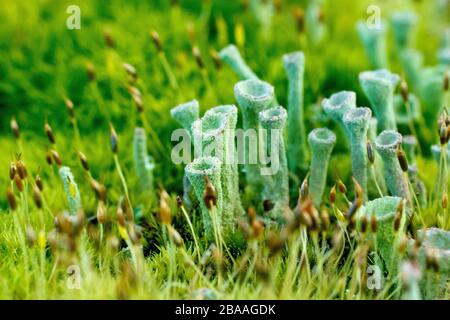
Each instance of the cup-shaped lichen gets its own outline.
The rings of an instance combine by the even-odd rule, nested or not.
[[[287,124],[288,138],[287,149],[289,169],[295,173],[297,168],[304,168],[306,165],[306,137],[304,113],[304,99],[303,95],[304,83],[304,78],[305,58],[303,52],[294,52],[283,56],[283,61],[288,79],[288,100],[287,104],[288,116]]]
[[[199,105],[197,100],[192,100],[172,108],[170,112],[173,119],[175,119],[184,129],[188,131],[192,140],[192,123],[199,118]],[[183,197],[184,203],[188,208],[192,206],[194,197],[193,196],[193,191],[189,181],[184,174],[183,181]]]
[[[242,151],[245,170],[248,185],[258,194],[261,189],[261,185],[260,164],[258,160],[258,142],[259,112],[263,111],[269,108],[274,98],[274,87],[267,83],[256,79],[251,79],[238,82],[234,87],[235,98],[242,112],[243,120],[243,130],[239,131],[245,134],[245,137],[241,137],[241,141],[248,140]]]
[[[231,44],[222,49],[219,54],[221,59],[230,66],[233,70],[239,77],[242,80],[255,79],[259,79],[256,75],[245,62],[236,46]]]
[[[388,68],[388,63],[386,45],[386,28],[384,23],[382,22],[377,26],[369,27],[365,21],[359,21],[357,24],[357,29],[358,33],[367,55],[371,68],[375,69]]]
[[[359,78],[360,84],[371,105],[379,124],[381,130],[397,130],[394,109],[394,91],[400,79],[398,75],[392,73],[384,68],[380,70],[360,72]]]
[[[446,69],[446,67],[442,66],[437,66],[424,69],[421,73],[420,90],[420,97],[422,102],[423,110],[425,121],[427,125],[430,129],[437,127],[437,120],[439,115],[441,111],[444,106],[444,98],[445,94],[444,87],[444,80]]]
[[[181,104],[171,109],[170,111],[172,118],[176,120],[183,128],[191,132],[191,127],[193,122],[199,118],[199,105],[197,100],[193,100],[188,102]]]
[[[212,216],[214,214],[214,219],[218,219],[218,225],[222,228],[221,232],[226,236],[227,232],[232,231],[232,221],[223,221],[222,217],[223,207],[223,203],[221,181],[221,163],[219,159],[215,157],[200,157],[187,165],[185,169],[186,175],[193,187],[200,205],[204,228],[207,237],[211,242],[214,238],[214,226]],[[204,196],[208,181],[213,186],[215,193],[214,206],[212,206],[204,201],[212,200]]]
[[[268,177],[262,191],[264,200],[269,200],[274,204],[276,208],[285,207],[289,206],[289,195],[288,172],[285,145],[284,144],[283,131],[287,117],[287,112],[283,107],[279,106],[263,111],[259,113],[260,124],[265,133],[266,138],[264,142],[266,155],[270,161],[270,167],[263,167],[263,174]]]
[[[314,205],[318,208],[321,204],[326,182],[327,172],[329,162],[332,150],[336,142],[336,137],[333,132],[326,128],[318,128],[311,131],[308,136],[308,141],[311,151],[310,177],[309,178],[309,194],[312,199]]]
[[[370,222],[374,214],[377,222],[376,245],[379,254],[385,265],[387,270],[391,272],[395,271],[397,268],[398,257],[393,256],[395,252],[394,247],[395,236],[394,221],[402,198],[398,197],[385,196],[366,203],[357,213],[356,217],[359,222],[364,215]],[[404,227],[406,216],[403,212],[400,228]],[[400,229],[396,232],[401,232],[401,229]]]
[[[398,149],[402,142],[402,137],[400,133],[392,130],[385,130],[379,135],[375,141],[375,148],[382,158],[384,166],[384,175],[386,184],[391,195],[401,197],[406,199],[407,203],[411,204],[411,197],[406,177],[400,166],[397,154]]]
[[[393,31],[394,39],[396,47],[399,52],[406,48],[411,47],[414,43],[414,29],[417,21],[417,17],[415,13],[410,11],[400,11],[392,14],[391,17],[391,23]]]
[[[407,125],[411,121],[419,121],[421,114],[420,102],[416,95],[409,93],[408,96],[408,105],[406,105],[404,100],[400,93],[394,96],[394,107],[396,120],[397,124],[403,125]],[[409,108],[409,113],[408,111]]]
[[[400,54],[399,58],[402,65],[406,80],[408,84],[412,91],[417,92],[420,79],[420,73],[423,66],[423,56],[421,52],[415,49],[408,49],[403,50]]]
[[[326,114],[330,117],[342,127],[345,132],[347,132],[346,128],[344,124],[343,119],[344,115],[348,110],[356,108],[356,96],[355,92],[349,91],[341,91],[330,96],[330,98],[326,98],[322,100],[322,106]]]
[[[367,200],[367,174],[368,170],[367,143],[367,134],[369,127],[369,122],[372,116],[372,111],[368,108],[363,107],[359,108],[350,109],[343,115],[343,122],[346,127],[350,139],[350,143],[352,163],[352,170],[354,178],[356,179],[362,188],[364,193],[364,199]]]
[[[73,215],[77,214],[78,210],[82,209],[81,199],[78,187],[74,179],[74,177],[69,167],[64,166],[59,169],[60,180],[62,180],[65,193],[67,197],[69,208],[69,212]]]
[[[309,41],[314,45],[319,44],[324,37],[326,29],[325,30],[325,25],[323,21],[323,14],[321,6],[321,1],[317,0],[309,1],[309,5],[306,11],[306,19],[305,19],[307,27],[306,29]]]
[[[242,215],[244,212],[240,199],[239,190],[239,178],[236,148],[234,139],[238,115],[238,111],[236,105],[221,105],[210,109],[207,111],[201,121],[214,121],[214,119],[221,119],[217,124],[225,130],[219,132],[210,127],[213,131],[208,133],[208,131],[202,134],[206,134],[206,138],[212,134],[218,133],[217,137],[223,136],[223,147],[222,159],[218,158],[222,161],[222,185],[224,202],[228,201],[231,205],[231,209],[230,213],[233,213],[235,217]]]
[[[429,229],[419,230],[417,235],[421,243],[418,254],[418,258],[423,271],[425,272],[426,266],[427,254],[437,257],[439,270],[437,274],[432,271],[427,271],[422,279],[421,284],[423,295],[425,299],[436,299],[443,298],[450,276],[450,232],[437,228],[427,228]]]
[[[133,156],[135,168],[138,180],[139,189],[142,191],[149,191],[153,190],[153,177],[154,163],[152,159],[147,152],[147,141],[146,134],[144,129],[139,127],[135,129],[133,143]]]

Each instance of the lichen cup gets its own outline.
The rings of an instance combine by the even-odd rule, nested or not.
[[[379,135],[375,141],[375,148],[383,160],[385,181],[391,195],[401,197],[405,199],[410,206],[411,203],[411,197],[407,180],[405,175],[400,166],[397,156],[397,151],[402,142],[402,137],[400,133],[392,130],[385,130]]]
[[[372,215],[375,215],[377,221],[376,242],[376,247],[379,255],[383,261],[386,269],[392,274],[398,267],[399,257],[395,255],[394,245],[395,239],[394,220],[402,198],[398,197],[386,196],[368,202],[358,210],[356,217],[357,221],[360,221],[364,215],[370,222]],[[400,225],[402,229],[406,220],[406,215],[403,213]],[[400,228],[397,232],[402,232]]]
[[[260,124],[261,128],[265,130],[266,139],[264,139],[267,159],[270,163],[268,167],[263,167],[265,175],[267,179],[262,191],[264,200],[270,200],[274,205],[273,216],[279,221],[282,217],[282,209],[289,207],[289,185],[287,161],[283,134],[283,130],[285,126],[287,117],[287,112],[283,107],[279,106],[263,111],[259,113]]]
[[[260,170],[261,166],[258,157],[259,144],[258,139],[259,117],[259,113],[269,108],[274,98],[274,88],[266,82],[255,79],[251,79],[238,82],[234,87],[235,98],[242,113],[243,119],[243,130],[237,130],[237,137],[244,141],[244,137],[238,135],[243,134],[250,136],[253,134],[256,138],[246,143],[242,151],[244,159],[243,158],[245,172],[247,180],[247,184],[253,193],[256,195],[260,194],[263,182],[261,178]]]
[[[366,21],[358,21],[357,26],[357,30],[361,41],[363,45],[371,67],[373,69],[379,69],[388,67],[388,63],[386,45],[386,27],[384,22],[380,22],[380,26],[373,28],[369,28]]]
[[[394,91],[399,82],[400,78],[399,76],[385,69],[380,69],[380,70],[360,72],[359,77],[359,81],[362,88],[369,101],[377,119],[381,130],[397,130],[394,109]]]
[[[331,95],[329,98],[323,99],[321,104],[324,111],[329,117],[339,124],[348,137],[347,129],[343,121],[344,114],[350,109],[356,108],[356,93],[352,91],[341,91]]]
[[[447,283],[450,279],[450,232],[435,227],[421,230],[418,231],[417,236],[421,244],[418,251],[418,259],[424,274],[420,283],[422,294],[425,299],[436,299],[443,298],[447,285]],[[426,271],[426,259],[427,253],[436,256],[438,261],[439,272]]]
[[[372,111],[368,108],[362,107],[360,108],[349,109],[343,116],[343,121],[350,139],[350,144],[352,164],[352,172],[354,177],[362,187],[364,200],[367,200],[367,176],[368,168],[367,145],[367,134],[369,127],[369,123],[372,116]]]
[[[220,58],[231,67],[234,72],[236,73],[241,80],[258,79],[256,75],[246,63],[242,57],[238,49],[235,45],[231,44],[222,49],[219,54]]]
[[[222,221],[223,203],[221,181],[221,163],[219,159],[215,157],[201,157],[196,159],[185,167],[186,175],[193,187],[200,206],[205,233],[209,241],[213,241],[214,237],[214,226],[212,218],[212,214],[216,214],[214,218],[217,218],[220,226],[225,237],[231,232],[233,232],[233,224],[229,221]],[[216,204],[213,209],[209,209],[210,205],[205,202],[205,189],[208,180],[211,183],[215,191],[216,200]]]
[[[317,208],[320,207],[326,183],[327,171],[331,153],[336,142],[336,137],[333,132],[326,128],[318,128],[311,131],[308,136],[308,141],[311,151],[309,186],[309,194],[312,199],[313,203]]]
[[[400,52],[404,49],[410,47],[414,45],[414,30],[418,20],[417,16],[414,12],[410,11],[397,11],[392,14],[390,19],[394,37],[394,41],[398,52]]]

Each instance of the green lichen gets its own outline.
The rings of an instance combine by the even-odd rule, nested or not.
[[[287,133],[288,141],[287,145],[288,161],[289,168],[292,172],[296,172],[298,168],[305,168],[307,155],[306,152],[306,134],[305,127],[304,104],[303,94],[304,84],[304,78],[305,58],[303,52],[294,52],[283,56],[283,61],[288,79],[288,97],[287,108],[288,112],[287,129]]]
[[[346,127],[344,124],[343,119],[344,115],[348,110],[356,108],[356,93],[352,91],[341,91],[330,96],[330,98],[326,98],[322,100],[322,106],[326,114],[330,117],[337,123],[341,126],[345,133],[348,135]]]
[[[288,171],[286,153],[283,135],[283,131],[287,117],[287,112],[283,107],[279,106],[260,112],[259,117],[261,127],[267,133],[265,141],[265,148],[267,155],[271,161],[269,165],[271,168],[262,168],[267,170],[267,179],[262,191],[264,200],[270,200],[274,205],[274,213],[280,215],[281,213],[281,208],[285,208],[289,206],[289,194]],[[277,218],[281,218],[279,215]]]
[[[214,237],[214,226],[212,218],[212,214],[215,214],[214,218],[217,218],[224,234],[231,231],[229,226],[222,223],[223,203],[221,181],[221,163],[219,159],[215,157],[199,157],[185,167],[185,173],[193,187],[200,206],[205,233],[209,241],[213,241]],[[209,209],[210,205],[205,203],[204,195],[207,181],[211,183],[215,190],[216,204]]]
[[[269,84],[260,80],[254,79],[239,81],[234,88],[235,97],[242,113],[243,119],[243,131],[239,132],[250,135],[254,133],[254,140],[245,142],[244,150],[242,150],[244,158],[243,160],[248,186],[257,196],[262,189],[263,182],[261,178],[260,170],[261,166],[258,159],[259,141],[258,143],[259,113],[269,108],[274,98],[274,88]],[[244,141],[243,137],[240,141]]]
[[[417,92],[419,87],[420,77],[420,73],[423,66],[423,55],[419,50],[409,48],[404,50],[400,53],[399,57],[408,85],[412,91]]]
[[[397,49],[400,53],[404,49],[410,47],[414,45],[414,40],[415,35],[414,31],[418,19],[415,13],[410,11],[400,11],[392,14],[391,17],[391,24],[393,32],[394,38],[394,42]]]
[[[385,130],[379,135],[375,141],[375,148],[382,158],[384,166],[384,176],[386,184],[391,195],[404,198],[409,205],[411,202],[411,197],[406,177],[400,166],[397,156],[398,147],[402,142],[402,137],[400,133],[392,130]]]
[[[370,222],[372,215],[375,215],[377,222],[376,243],[376,247],[379,255],[384,262],[386,269],[392,274],[398,267],[399,257],[395,256],[395,252],[394,248],[396,236],[395,237],[394,221],[396,213],[402,199],[403,198],[387,196],[380,198],[368,202],[358,210],[356,217],[359,221],[365,215]],[[404,227],[406,216],[403,211],[400,228],[397,232],[401,233]]]
[[[369,28],[366,21],[359,21],[357,24],[357,30],[361,41],[363,45],[371,67],[373,69],[380,69],[388,67],[388,63],[386,45],[386,28],[384,23],[380,21],[380,25]]]
[[[365,200],[367,200],[367,176],[368,168],[367,145],[367,134],[369,127],[369,122],[372,116],[372,111],[368,108],[353,108],[355,109],[350,109],[343,115],[343,121],[350,139],[350,144],[352,164],[352,172],[354,177],[358,182],[362,188],[364,193],[363,195]]]
[[[398,75],[392,73],[384,68],[380,70],[360,72],[359,78],[360,84],[371,105],[379,124],[379,130],[397,130],[394,109],[394,91],[400,79]]]
[[[445,99],[444,88],[444,78],[446,70],[446,67],[442,66],[436,66],[423,69],[420,75],[421,80],[420,83],[419,96],[421,98],[425,122],[430,129],[437,127],[437,120],[440,113],[444,106]]]
[[[242,57],[238,49],[235,45],[229,45],[222,49],[219,54],[221,59],[230,66],[233,70],[239,77],[242,80],[255,79],[259,79],[256,75],[246,63]]]
[[[154,187],[153,171],[155,166],[152,158],[148,155],[147,150],[147,140],[145,130],[142,128],[135,128],[133,143],[133,158],[139,186],[140,191],[152,191]]]
[[[336,137],[333,132],[326,128],[317,128],[310,132],[308,136],[308,141],[311,151],[310,177],[309,178],[309,194],[312,199],[313,203],[316,207],[320,206],[325,188],[327,174],[327,170],[332,150],[336,142]]]

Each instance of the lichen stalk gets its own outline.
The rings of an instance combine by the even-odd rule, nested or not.
[[[287,146],[288,162],[289,168],[292,172],[296,172],[298,168],[305,168],[307,155],[306,152],[306,137],[304,113],[304,98],[303,94],[304,84],[304,78],[305,58],[303,52],[294,52],[283,56],[284,67],[288,78],[288,97],[287,108],[288,112],[287,131],[288,142]]]
[[[309,194],[312,199],[313,203],[316,207],[320,206],[325,188],[328,166],[332,150],[336,142],[336,137],[333,132],[326,128],[317,128],[310,132],[308,136],[308,141],[311,151],[311,153],[309,187]]]
[[[348,134],[350,138],[350,144],[352,163],[352,172],[354,177],[362,187],[364,200],[367,200],[367,175],[368,169],[367,146],[367,133],[369,128],[369,124],[372,114],[371,110],[368,108],[357,108],[348,110],[344,115],[343,122],[347,129]]]
[[[360,84],[371,105],[379,124],[380,130],[397,130],[394,108],[394,91],[400,79],[398,75],[392,73],[384,68],[379,70],[371,71],[366,71],[359,74],[359,78]]]

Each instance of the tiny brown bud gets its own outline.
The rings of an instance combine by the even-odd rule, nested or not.
[[[51,149],[51,154],[53,161],[58,165],[56,166],[61,166],[62,164],[62,162],[58,152],[57,151],[53,149],[52,151]]]
[[[134,66],[128,63],[124,63],[123,66],[123,67],[126,72],[131,78],[134,83],[138,77],[138,75],[136,70]]]
[[[336,201],[336,185],[334,185],[330,191],[329,198],[331,204],[334,205]]]
[[[338,179],[337,183],[338,189],[341,193],[345,194],[347,191],[347,189],[345,185],[342,181],[343,180]]]
[[[168,225],[168,229],[169,235],[173,242],[177,247],[181,247],[183,244],[183,240],[181,236],[177,230],[175,229],[170,225]]]
[[[43,190],[43,185],[42,180],[39,174],[36,174],[35,179],[35,183],[38,188],[42,193]]]
[[[325,208],[321,210],[320,221],[321,219],[323,230],[328,230],[328,229],[330,225],[330,221],[328,212]]]
[[[28,175],[28,173],[25,165],[23,161],[22,160],[18,160],[16,163],[16,169],[19,176],[22,180],[26,179]]]
[[[183,201],[182,199],[178,194],[176,199],[177,203],[177,207],[179,208],[183,207]]]
[[[201,56],[199,48],[196,46],[195,45],[192,49],[192,53],[194,57],[198,67],[201,69],[204,69],[205,67],[203,60]]]
[[[408,96],[409,94],[408,87],[407,83],[403,80],[400,85],[400,92],[404,103],[408,103]]]
[[[166,191],[163,188],[160,193],[160,203],[159,218],[160,220],[163,224],[170,225],[172,221],[172,216],[171,209],[169,204],[169,200],[170,198]]]
[[[89,168],[89,164],[87,158],[84,153],[83,153],[80,151],[78,151],[78,155],[82,166],[84,170],[88,172],[90,170]]]
[[[102,202],[106,202],[106,189],[104,186],[94,179],[92,179],[90,185],[96,196],[97,200],[101,201]]]
[[[17,172],[15,163],[13,162],[10,163],[9,174],[10,180],[13,180]]]
[[[46,120],[44,127],[45,132],[47,136],[47,137],[51,144],[55,144],[55,138],[51,127],[47,121]]]
[[[16,186],[19,191],[19,192],[23,192],[24,188],[23,182],[22,181],[18,175],[17,174],[14,178],[14,181]]]
[[[366,233],[368,225],[368,220],[366,215],[363,215],[362,219],[361,217],[361,230],[363,234]]]
[[[42,207],[42,197],[39,189],[36,185],[34,186],[33,187],[33,199],[35,204],[38,209],[41,209]]]
[[[210,55],[216,69],[219,70],[221,69],[222,65],[222,63],[220,57],[218,53],[215,49],[211,49],[210,51]]]
[[[86,65],[86,70],[89,81],[94,81],[96,77],[94,65],[90,62],[87,62]]]
[[[203,197],[206,207],[210,210],[212,207],[217,205],[217,196],[216,191],[213,185],[206,175],[205,178],[205,187]]]
[[[97,220],[100,224],[102,224],[106,223],[107,219],[107,214],[106,209],[102,202],[99,202],[98,207],[97,205],[97,210],[96,214]]]
[[[304,31],[305,25],[305,16],[304,11],[300,8],[295,8],[293,12],[293,14],[298,32],[301,33],[305,32]]]
[[[116,132],[111,122],[110,124],[110,136],[111,148],[113,153],[116,154],[118,153],[118,137]]]
[[[65,97],[64,97],[64,102],[70,119],[73,120],[75,116],[74,111],[74,105],[72,101],[69,98]]]
[[[125,227],[126,222],[123,210],[120,205],[117,208],[116,215],[118,224],[122,227]]]
[[[11,210],[11,211],[15,211],[17,207],[17,204],[15,196],[13,191],[11,187],[8,187],[7,192],[7,198],[9,206]]]
[[[11,120],[10,125],[11,130],[15,138],[18,139],[20,138],[20,132],[18,124],[14,116]]]
[[[50,151],[48,150],[47,149],[46,156],[46,162],[49,163],[47,164],[51,166],[53,162],[52,157],[52,155]]]
[[[107,29],[105,29],[103,33],[104,40],[106,45],[111,48],[115,48],[115,42],[112,35],[111,30]]]
[[[374,164],[375,159],[375,155],[373,147],[370,141],[371,140],[367,140],[367,153],[368,159],[371,164]]]
[[[301,201],[305,201],[308,196],[309,192],[309,186],[308,177],[305,177],[305,178],[302,183],[300,189],[300,199]]]
[[[448,205],[448,197],[447,193],[444,193],[442,197],[441,204],[443,209],[447,209]]]
[[[372,214],[371,219],[371,231],[374,233],[378,232],[377,231],[378,225],[377,227],[378,222],[377,224],[377,219],[375,214]]]
[[[256,220],[256,212],[254,208],[255,207],[249,207],[247,211],[248,217],[249,222],[251,223],[255,218]]]
[[[352,176],[353,183],[354,181],[355,189],[355,194],[357,199],[361,202],[363,201],[363,199],[364,193],[362,188],[358,181],[353,177]]]
[[[397,157],[401,168],[403,172],[407,172],[408,170],[408,164],[405,153],[404,152],[400,145],[398,145],[397,150]]]
[[[258,219],[255,219],[251,222],[252,234],[255,239],[260,237],[262,234],[264,230],[264,224],[262,220]]]
[[[159,35],[154,29],[150,34],[152,39],[155,46],[159,53],[160,52],[163,50],[162,45],[160,40]]]

